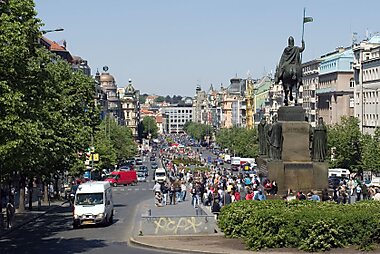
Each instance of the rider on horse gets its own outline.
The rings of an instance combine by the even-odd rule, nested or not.
[[[285,48],[282,55],[278,66],[277,66],[275,78],[275,82],[277,85],[281,79],[284,89],[285,97],[284,102],[286,106],[288,103],[287,97],[290,96],[290,100],[293,100],[292,91],[293,86],[296,85],[296,93],[298,96],[298,90],[301,83],[302,74],[301,63],[301,54],[305,48],[305,44],[302,39],[302,46],[300,47],[294,46],[294,39],[291,35],[288,40],[288,47]]]

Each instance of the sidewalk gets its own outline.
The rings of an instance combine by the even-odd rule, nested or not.
[[[175,216],[179,217],[184,216],[190,216],[194,217],[199,216],[214,216],[210,211],[209,207],[199,206],[199,208],[194,208],[191,203],[191,195],[188,194],[187,198],[184,202],[180,202],[175,205],[168,205],[161,207],[156,207],[154,204],[154,198],[152,193],[152,198],[140,203],[137,209],[135,224],[130,241],[131,244],[142,247],[172,251],[199,253],[234,253],[238,254],[253,253],[250,251],[246,251],[243,243],[238,239],[226,239],[222,233],[204,234],[174,235],[157,235],[143,233],[141,224],[142,218],[146,216],[158,217],[163,216]],[[143,235],[139,235],[141,232]]]
[[[60,201],[55,201],[51,202],[50,206],[47,204],[42,204],[39,210],[37,208],[37,202],[33,202],[33,209],[34,210],[30,211],[26,208],[24,212],[19,212],[17,208],[16,211],[14,219],[12,228],[10,229],[5,228],[6,226],[6,213],[4,208],[3,211],[4,227],[0,227],[0,238],[8,234],[26,224],[42,216],[48,212],[66,203],[66,201],[62,200]]]

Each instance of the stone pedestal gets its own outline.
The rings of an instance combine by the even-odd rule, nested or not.
[[[281,107],[278,111],[278,117],[279,121],[282,125],[283,144],[282,151],[282,160],[272,160],[266,157],[259,157],[257,160],[259,175],[266,176],[271,180],[276,180],[279,190],[278,194],[282,195],[286,193],[289,188],[295,191],[302,191],[306,193],[311,190],[321,190],[328,187],[328,167],[327,162],[311,162],[309,146],[309,136],[310,126],[305,120],[303,107],[295,106],[297,107]]]

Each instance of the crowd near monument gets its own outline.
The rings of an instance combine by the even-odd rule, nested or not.
[[[279,193],[286,192],[290,189],[294,191],[300,191],[307,192],[311,190],[315,191],[325,189],[328,185],[328,168],[326,160],[327,148],[327,130],[322,118],[318,118],[318,125],[314,128],[306,121],[304,109],[297,103],[299,88],[302,84],[301,54],[305,49],[305,43],[302,39],[302,46],[298,47],[294,45],[294,39],[291,35],[288,40],[288,45],[284,50],[279,63],[276,69],[275,83],[283,85],[284,105],[279,108],[277,114],[273,115],[271,121],[265,117],[262,118],[258,126],[259,138],[259,149],[260,155],[257,161],[259,168],[259,174],[264,174],[271,180],[277,181],[279,189]]]

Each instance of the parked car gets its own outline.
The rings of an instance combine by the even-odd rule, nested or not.
[[[155,161],[155,156],[151,156],[150,159],[150,161]]]
[[[146,182],[146,176],[144,172],[140,172],[140,170],[137,174],[137,178],[138,182]]]
[[[132,185],[137,183],[137,173],[135,170],[132,170],[128,171],[114,171],[104,180],[110,182],[112,185],[116,187],[118,185],[125,185],[132,184]]]
[[[154,163],[151,163],[151,168],[153,169],[157,169],[158,168],[158,164],[156,162],[152,162]]]

